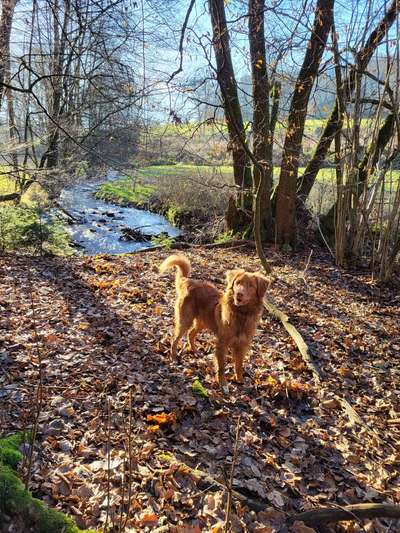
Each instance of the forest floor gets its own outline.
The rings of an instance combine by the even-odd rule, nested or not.
[[[265,313],[246,366],[245,384],[231,384],[225,397],[214,384],[212,368],[213,341],[208,335],[200,336],[196,355],[183,351],[177,364],[167,358],[173,315],[174,287],[173,274],[161,278],[157,267],[169,252],[157,250],[137,255],[58,258],[0,257],[0,426],[3,436],[31,426],[37,413],[37,396],[41,364],[43,397],[31,479],[32,493],[71,515],[81,527],[126,526],[126,531],[167,531],[185,533],[220,531],[225,518],[226,482],[234,464],[233,487],[239,494],[232,504],[232,531],[287,532],[286,519],[301,510],[360,502],[400,503],[400,426],[389,419],[400,419],[400,301],[398,289],[377,286],[367,274],[341,272],[317,248],[308,264],[308,255],[291,256],[271,251],[270,256],[278,280],[267,293],[303,335],[324,378],[318,384],[305,365],[295,345],[280,323]],[[225,271],[239,266],[255,272],[260,267],[253,250],[195,248],[187,253],[193,265],[193,276],[223,284]],[[341,524],[343,531],[399,532],[399,523],[379,521],[359,523],[355,520]],[[350,419],[336,397],[346,398],[364,422]],[[239,431],[236,461],[233,461],[237,426]],[[299,525],[293,531],[312,532]]]

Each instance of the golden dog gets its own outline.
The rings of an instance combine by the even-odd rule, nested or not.
[[[175,306],[175,327],[173,340],[171,346],[171,357],[175,359],[178,344],[181,338],[188,332],[189,348],[194,351],[196,335],[203,330],[208,330],[216,334],[216,363],[217,381],[221,387],[226,386],[225,371],[225,360],[228,349],[232,352],[235,368],[236,380],[242,383],[243,369],[243,361],[250,346],[263,311],[263,299],[269,281],[262,274],[246,272],[242,269],[232,270],[226,272],[227,285],[224,293],[211,283],[188,278],[191,268],[189,260],[183,255],[171,255],[160,265],[160,271],[165,272],[168,268],[176,267],[176,288],[177,296]]]

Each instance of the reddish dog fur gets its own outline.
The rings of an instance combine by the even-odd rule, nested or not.
[[[224,293],[211,283],[188,278],[191,268],[189,260],[183,255],[171,255],[160,266],[161,273],[172,267],[176,267],[176,288],[177,296],[175,304],[175,326],[174,335],[171,346],[171,357],[175,360],[178,343],[187,332],[190,349],[194,352],[196,335],[203,330],[209,330],[216,335],[216,363],[217,380],[220,386],[226,385],[225,372],[225,361],[229,348],[232,352],[235,368],[236,380],[242,383],[243,371],[243,361],[249,349],[263,311],[263,298],[267,288],[268,281],[262,274],[246,272],[242,269],[231,270],[226,272],[227,285]]]

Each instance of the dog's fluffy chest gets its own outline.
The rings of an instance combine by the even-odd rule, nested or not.
[[[249,340],[253,337],[261,314],[260,309],[257,308],[249,310],[235,307],[229,300],[223,300],[220,305],[220,324],[225,336],[240,342],[245,342]]]

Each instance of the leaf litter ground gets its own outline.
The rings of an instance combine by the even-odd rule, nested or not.
[[[265,313],[246,366],[245,384],[230,383],[228,396],[223,396],[213,383],[213,339],[205,333],[199,337],[196,355],[183,350],[178,363],[171,363],[168,356],[175,293],[172,275],[160,278],[157,265],[169,254],[159,250],[139,255],[72,258],[1,257],[0,422],[4,435],[33,425],[40,363],[43,370],[43,399],[31,481],[32,493],[72,516],[79,526],[110,530],[191,532],[220,531],[225,517],[226,483],[230,475],[237,420],[241,416],[238,454],[232,488],[241,496],[233,498],[232,531],[288,531],[287,517],[305,509],[361,502],[400,503],[400,426],[391,422],[399,417],[400,337],[399,318],[400,298],[393,289],[377,287],[364,274],[350,275],[336,269],[323,257],[314,258],[306,270],[307,256],[286,257],[275,253],[271,259],[279,280],[268,293],[303,335],[324,377],[322,386],[314,382],[295,345],[280,324]],[[193,276],[223,285],[225,270],[239,266],[256,272],[260,265],[252,251],[199,249],[187,253],[193,265]],[[399,531],[399,524],[375,520],[361,524],[356,521],[343,523],[336,529],[348,531]],[[363,426],[350,419],[336,397],[346,398],[364,422]],[[300,524],[293,531],[310,531]]]

